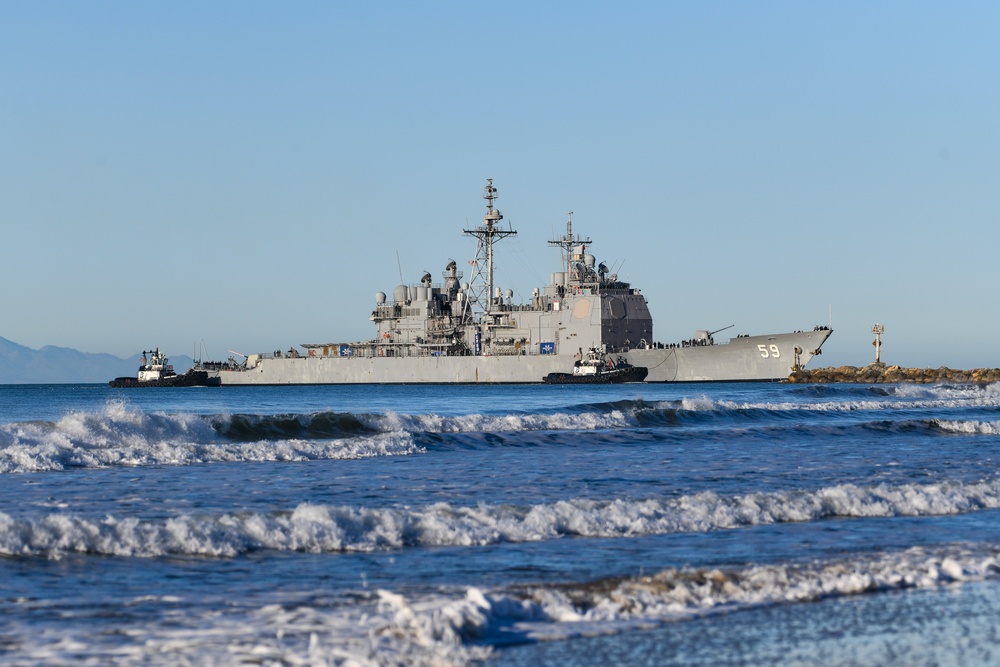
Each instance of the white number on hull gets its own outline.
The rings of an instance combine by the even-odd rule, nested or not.
[[[768,346],[764,344],[758,344],[757,346],[763,358],[767,358],[771,357],[778,358],[780,357],[780,350],[776,344],[772,344]]]

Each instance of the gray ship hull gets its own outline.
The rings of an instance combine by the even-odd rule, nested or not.
[[[812,331],[733,338],[723,344],[667,349],[633,350],[623,355],[631,364],[648,367],[647,382],[763,381],[785,380],[796,367],[804,367],[815,355],[832,332],[829,328]]]
[[[248,364],[209,372],[223,385],[401,384],[541,383],[547,373],[571,371],[574,357],[565,355],[520,355],[516,356],[343,357],[321,356],[251,358]],[[787,379],[796,363],[796,348],[802,351],[798,354],[798,366],[805,366],[832,332],[826,330],[734,338],[726,343],[700,346],[636,349],[620,354],[631,364],[649,368],[645,382],[778,381]]]

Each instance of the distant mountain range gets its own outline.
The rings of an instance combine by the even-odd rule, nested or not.
[[[59,384],[106,383],[118,376],[136,376],[141,358],[141,353],[125,359],[108,354],[85,353],[74,349],[50,346],[35,350],[0,337],[0,384]],[[178,373],[183,373],[193,365],[192,358],[182,355],[174,356],[170,355],[170,362]]]

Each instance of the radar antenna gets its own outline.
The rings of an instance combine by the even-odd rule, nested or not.
[[[584,238],[578,235],[575,238],[572,231],[572,219],[573,211],[568,211],[567,214],[566,233],[562,238],[548,241],[550,245],[560,246],[564,255],[564,264],[568,281],[573,273],[573,261],[583,261],[583,257],[586,253],[586,246],[592,243],[589,237]],[[578,248],[581,250],[574,257],[574,250]]]

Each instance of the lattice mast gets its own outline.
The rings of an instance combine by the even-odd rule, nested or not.
[[[586,246],[592,243],[589,237],[574,236],[572,230],[572,211],[567,211],[566,233],[562,238],[548,241],[550,245],[558,246],[562,249],[567,280],[571,280],[575,273],[573,265],[575,261],[583,261],[583,257],[586,252]],[[578,249],[579,247],[579,252],[573,252]]]
[[[494,200],[499,197],[490,177],[484,190],[483,198],[487,200],[487,210],[482,225],[472,229],[464,229],[463,234],[477,237],[478,243],[476,258],[472,263],[472,272],[467,293],[467,305],[473,308],[477,315],[488,314],[492,311],[494,284],[493,242],[517,234],[513,229],[501,229],[496,226],[503,217],[499,210],[494,207]]]

